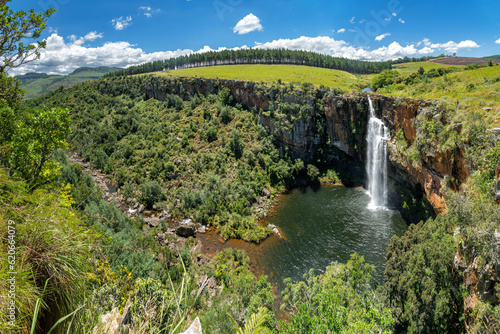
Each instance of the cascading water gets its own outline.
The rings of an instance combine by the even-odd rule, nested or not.
[[[387,140],[390,140],[389,130],[380,119],[376,117],[372,102],[368,95],[370,117],[369,118],[367,138],[367,162],[366,167],[368,179],[368,192],[371,197],[371,201],[369,205],[370,209],[384,208],[387,204]]]

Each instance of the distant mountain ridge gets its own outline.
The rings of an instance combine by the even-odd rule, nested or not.
[[[114,71],[118,70],[121,68],[101,66],[102,67],[81,67],[76,69],[68,75],[51,75],[44,73],[39,73],[33,72],[14,77],[21,82],[21,88],[26,91],[25,98],[28,99],[43,95],[62,86],[67,88],[82,82],[90,80],[97,80],[105,74]]]

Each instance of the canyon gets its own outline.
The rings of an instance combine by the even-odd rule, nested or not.
[[[258,114],[259,122],[270,130],[277,139],[282,150],[287,152],[292,159],[299,158],[307,162],[321,159],[335,166],[348,166],[349,173],[355,175],[357,180],[366,180],[363,164],[366,158],[366,132],[368,117],[368,99],[366,93],[346,93],[321,86],[317,88],[307,85],[293,85],[278,84],[270,86],[259,83],[233,80],[190,78],[171,78],[153,77],[148,78],[141,91],[149,98],[165,100],[169,94],[176,94],[186,100],[198,94],[205,96],[218,93],[221,89],[227,89],[233,98],[233,102]],[[394,138],[401,131],[409,147],[417,138],[417,116],[422,116],[430,120],[436,119],[446,125],[445,111],[437,101],[392,97],[370,93],[376,115],[388,128],[391,134],[391,139],[388,143],[389,173],[389,204],[393,207],[399,209],[408,222],[417,223],[419,216],[412,215],[411,203],[402,193],[409,194],[413,197],[421,195],[417,202],[423,199],[429,203],[438,215],[446,210],[441,188],[445,180],[450,187],[455,190],[468,178],[470,172],[465,156],[465,147],[459,144],[452,150],[444,152],[434,149],[422,154],[420,161],[412,160],[402,153],[403,149]],[[301,107],[300,112],[287,112],[284,108],[290,105],[297,105]]]

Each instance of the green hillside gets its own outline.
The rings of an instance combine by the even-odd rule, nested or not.
[[[161,76],[184,77],[192,77],[215,78],[241,80],[271,83],[280,81],[285,82],[296,82],[301,83],[308,82],[318,86],[321,85],[332,87],[340,88],[344,90],[356,90],[369,84],[368,76],[355,75],[344,71],[314,67],[291,65],[229,65],[225,66],[218,66],[204,67],[158,72],[154,74]]]
[[[433,98],[440,99],[442,103],[454,107],[457,111],[461,110],[465,112],[476,111],[481,111],[492,128],[500,125],[500,66],[452,66],[426,62],[396,65],[395,70],[399,73],[390,78],[388,84],[381,88],[376,92],[388,95],[404,97],[408,96],[420,98]],[[425,70],[422,74],[417,73],[420,66]]]
[[[82,67],[78,68],[68,75],[49,75],[45,73],[30,73],[14,77],[22,83],[22,88],[26,93],[25,98],[29,99],[34,97],[43,95],[62,86],[66,88],[88,80],[95,80],[107,73],[117,70],[118,68],[101,66],[96,68],[86,67]]]

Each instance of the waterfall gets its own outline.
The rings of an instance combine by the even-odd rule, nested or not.
[[[367,159],[366,168],[368,179],[368,192],[372,198],[368,208],[376,209],[385,207],[387,203],[387,142],[390,138],[389,130],[384,124],[382,120],[376,117],[372,102],[368,95],[370,117],[369,118],[367,138]]]

